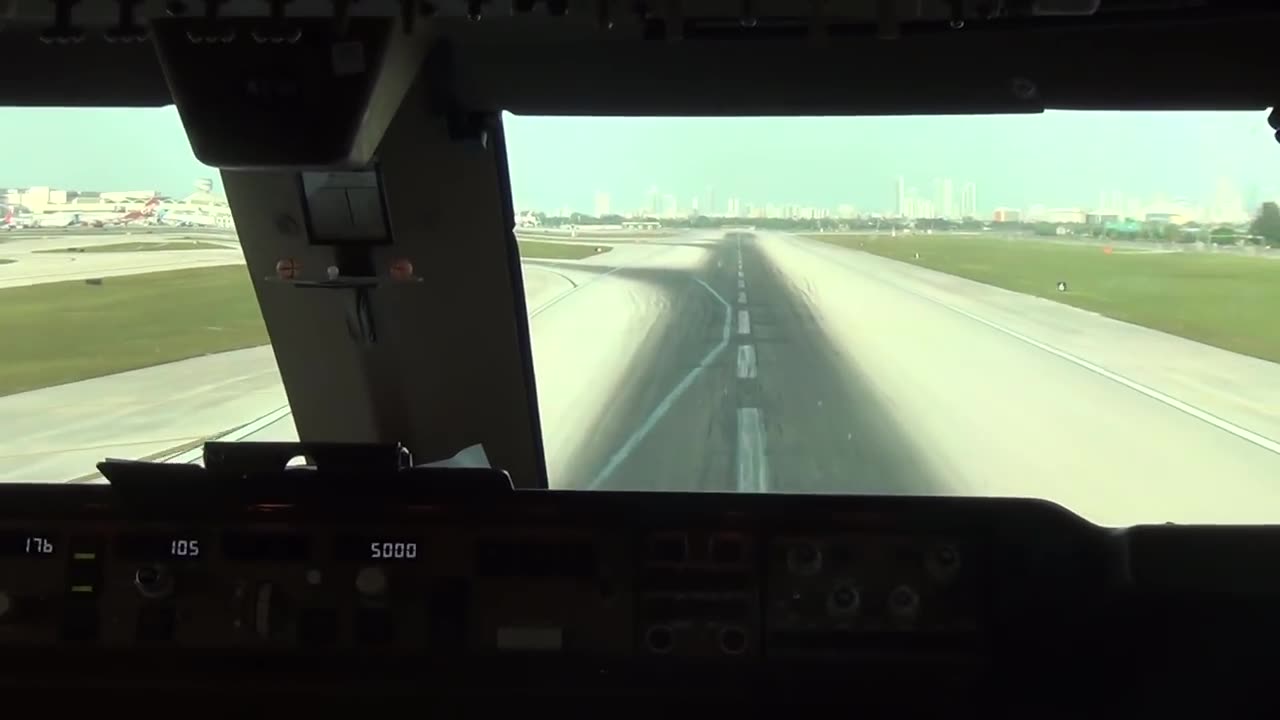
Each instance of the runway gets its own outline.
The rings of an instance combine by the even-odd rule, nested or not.
[[[0,288],[14,287],[54,282],[116,276],[244,263],[243,253],[235,236],[231,233],[207,230],[163,229],[138,230],[104,229],[86,231],[70,230],[59,232],[20,230],[0,234],[0,259],[15,261],[0,264]],[[136,242],[189,241],[221,245],[224,249],[204,249],[167,251],[78,253],[48,251]]]
[[[199,457],[186,449],[213,435],[232,440],[294,440],[298,439],[272,349],[265,346],[210,355],[42,389],[0,397],[0,482],[92,480],[96,463],[107,457],[128,458]],[[570,276],[570,271],[530,264],[525,271],[526,297],[532,312],[549,305],[590,281],[596,272]],[[123,275],[129,259],[147,258],[152,254],[192,254],[206,251],[180,251],[176,253],[107,253],[84,257],[110,258]],[[29,247],[62,246],[62,236]],[[104,242],[121,242],[121,233],[105,237]],[[158,233],[154,239],[161,242],[167,238]],[[27,276],[25,285],[36,281]]]
[[[603,402],[557,394],[555,359],[538,348],[553,342],[535,323],[534,351],[544,413],[549,466],[561,486],[637,490],[655,489],[1008,495],[1051,498],[1099,523],[1173,522],[1274,522],[1280,515],[1280,416],[1280,367],[1045,301],[864,254],[788,236],[759,234],[742,242],[723,241],[692,269],[631,273],[670,305],[615,370],[625,378]],[[575,444],[558,430],[556,417],[589,417],[591,440]],[[556,344],[582,347],[598,328]],[[647,293],[632,288],[633,303],[642,303]],[[581,304],[612,303],[583,295]]]
[[[554,486],[577,488],[1014,495],[1052,499],[1098,523],[1179,522],[1275,522],[1280,510],[1280,366],[1112,320],[1073,308],[811,240],[779,234],[705,232],[662,238],[579,261],[527,262],[525,278],[547,462]],[[245,439],[283,439],[293,432],[287,415],[269,415],[283,405],[269,349],[241,354],[226,371],[239,378],[191,400],[224,397],[200,422],[238,425],[264,418]],[[66,452],[46,466],[13,459],[13,447],[41,450],[34,438],[18,436],[0,444],[0,480],[42,470],[56,476],[93,455]],[[58,427],[49,403],[18,407],[0,397],[0,413],[29,412],[43,427]],[[202,432],[175,416],[150,421],[178,435]],[[49,436],[51,445],[77,436],[96,442],[81,426],[67,425]],[[68,391],[64,412],[87,421],[96,408],[68,409],[85,394]],[[111,416],[105,395],[103,428],[127,424],[127,415]],[[146,396],[141,386],[115,395]],[[154,412],[140,404],[137,418]]]

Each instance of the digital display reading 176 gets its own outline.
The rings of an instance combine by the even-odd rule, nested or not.
[[[37,557],[46,556],[53,556],[56,552],[57,547],[52,535],[46,532],[33,531],[29,532],[0,532],[0,557],[29,556]]]

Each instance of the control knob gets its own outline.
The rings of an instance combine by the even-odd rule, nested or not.
[[[915,589],[908,585],[899,585],[890,592],[888,599],[888,606],[891,614],[896,620],[908,622],[914,620],[919,611],[920,603],[919,595]]]
[[[954,545],[944,544],[933,549],[929,554],[926,561],[926,566],[929,573],[937,582],[944,583],[951,581],[959,573],[961,562],[960,553]]]
[[[139,568],[135,571],[133,583],[139,594],[148,599],[162,599],[171,595],[174,589],[174,578],[172,572],[164,565],[147,565]]]
[[[813,541],[804,540],[794,543],[787,551],[786,560],[788,568],[794,575],[814,575],[821,570],[823,563],[823,556],[821,548]]]
[[[860,605],[860,594],[855,584],[851,581],[841,581],[834,586],[827,598],[827,610],[830,615],[841,616],[847,616],[856,614]]]
[[[387,594],[389,583],[385,570],[377,566],[365,566],[358,571],[355,580],[355,589],[360,596],[367,600],[374,601],[383,599]]]

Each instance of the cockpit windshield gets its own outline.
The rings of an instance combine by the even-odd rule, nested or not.
[[[578,489],[1004,495],[1047,498],[1104,524],[1275,521],[1280,512],[1280,322],[1280,191],[1275,142],[1263,112],[1055,112],[1023,116],[831,118],[608,118],[503,116],[547,466],[552,487]],[[10,140],[0,172],[0,206],[0,481],[92,481],[94,463],[106,456],[190,462],[205,439],[294,440],[297,435],[219,175],[194,159],[174,109],[7,109],[0,110],[0,132]]]
[[[1280,325],[1271,318],[1280,303],[1280,179],[1276,172],[1276,142],[1262,112],[1050,112],[1023,116],[835,118],[506,118],[511,174],[533,322],[532,339],[550,472],[558,485],[581,488],[1026,496],[1048,498],[1101,523],[1275,521],[1280,508]]]
[[[0,481],[73,481],[99,478],[93,465],[105,457],[175,459],[210,438],[237,436],[242,428],[271,424],[260,435],[292,433],[292,421],[218,172],[195,161],[174,107],[116,109],[0,108],[0,134],[9,139],[0,172],[4,225],[0,233],[0,471]]]

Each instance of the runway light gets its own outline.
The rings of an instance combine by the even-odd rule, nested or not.
[[[401,258],[392,262],[390,266],[390,275],[394,281],[407,281],[413,278],[414,269],[411,261],[405,258]]]
[[[1057,289],[1059,292],[1063,292],[1067,291],[1067,284],[1063,281],[1059,281],[1057,284]]]
[[[297,261],[291,258],[280,259],[276,264],[276,274],[279,279],[288,280],[295,279],[299,274],[301,270],[301,264]]]

